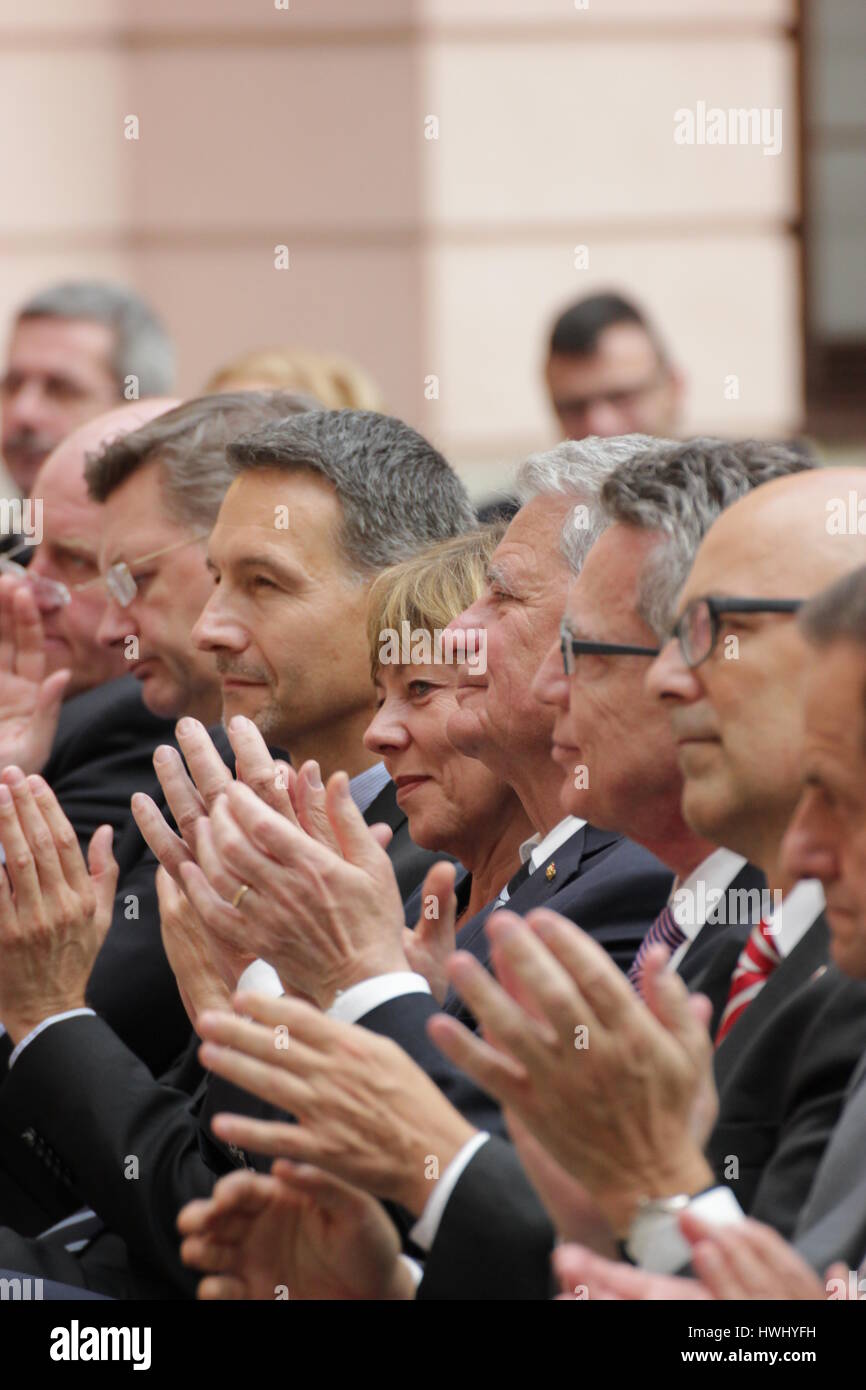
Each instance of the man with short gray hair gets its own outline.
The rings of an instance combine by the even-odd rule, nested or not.
[[[174,350],[165,329],[148,305],[129,288],[105,282],[78,281],[59,284],[34,294],[16,311],[0,391],[2,410],[0,453],[21,493],[29,495],[38,466],[74,427],[124,401],[171,394],[174,372]]]

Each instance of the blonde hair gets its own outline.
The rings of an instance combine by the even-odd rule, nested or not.
[[[365,371],[350,360],[331,355],[322,355],[307,351],[276,348],[251,352],[220,368],[211,377],[204,389],[206,393],[252,389],[277,389],[308,393],[326,409],[350,409],[382,411],[383,399],[379,389]]]
[[[453,619],[476,601],[485,587],[488,563],[507,528],[507,523],[499,521],[439,542],[415,556],[382,572],[371,585],[367,613],[367,632],[373,678],[380,668],[379,654],[383,630],[401,631],[401,623],[408,622],[412,631],[434,632],[444,630]]]

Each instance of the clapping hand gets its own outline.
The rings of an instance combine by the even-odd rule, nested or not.
[[[5,872],[0,872],[0,1016],[13,1042],[18,1042],[46,1018],[84,1005],[86,984],[111,922],[118,870],[111,851],[112,827],[100,826],[91,838],[86,865],[74,831],[51,789],[38,774],[26,778],[19,768],[9,767],[0,777],[0,837],[5,853]]]
[[[32,589],[26,581],[4,574],[0,579],[0,768],[13,764],[27,773],[39,772],[48,758],[56,730],[63,698],[71,673],[67,668],[46,676],[46,651],[42,620]]]

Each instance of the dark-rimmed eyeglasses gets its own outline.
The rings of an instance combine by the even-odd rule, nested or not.
[[[570,676],[574,673],[577,657],[581,655],[599,655],[603,656],[626,655],[657,656],[660,649],[656,647],[648,647],[630,644],[593,641],[576,638],[564,619],[560,627],[560,642],[565,674]]]
[[[679,643],[683,658],[689,668],[694,669],[708,659],[715,648],[722,626],[721,619],[724,615],[733,613],[750,614],[794,613],[804,604],[804,599],[774,599],[708,596],[696,599],[689,603],[672,629],[672,635]]]

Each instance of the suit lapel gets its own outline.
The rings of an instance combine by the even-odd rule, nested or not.
[[[587,823],[572,835],[525,879],[506,905],[509,910],[523,914],[544,904],[579,875],[585,862],[619,838],[615,833],[599,830]],[[460,929],[457,939],[457,949],[470,950],[483,932],[485,923],[494,906],[490,903]]]

